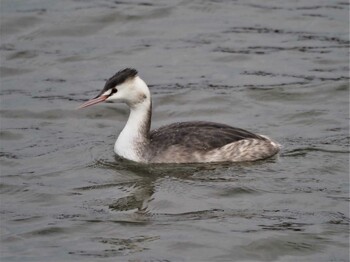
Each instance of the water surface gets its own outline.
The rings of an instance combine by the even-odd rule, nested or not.
[[[349,4],[345,1],[208,1],[84,1],[2,0],[1,5],[1,132],[1,183],[1,261],[349,261],[349,62],[348,58],[349,38]],[[206,120],[224,123],[270,136],[282,144],[283,148],[279,157],[254,163],[202,165],[140,165],[119,159],[113,152],[114,141],[126,122],[128,111],[125,105],[105,104],[77,111],[76,107],[99,92],[107,78],[126,66],[137,68],[153,94],[153,128],[176,121]]]

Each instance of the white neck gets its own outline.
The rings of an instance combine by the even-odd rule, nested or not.
[[[135,161],[140,162],[145,162],[144,155],[144,150],[147,145],[149,141],[149,134],[151,119],[151,101],[149,95],[143,102],[136,105],[130,107],[130,114],[127,122],[124,128],[120,134],[115,144],[114,149],[115,153],[124,158]]]

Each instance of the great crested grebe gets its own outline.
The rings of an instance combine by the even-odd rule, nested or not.
[[[147,85],[137,74],[135,69],[127,68],[118,72],[108,80],[100,93],[94,98],[82,104],[79,108],[84,108],[105,101],[113,101],[126,103],[130,108],[130,114],[126,124],[115,143],[114,150],[117,155],[130,160],[143,163],[188,163],[211,162],[230,162],[253,161],[264,159],[277,154],[280,149],[280,145],[265,136],[254,134],[245,130],[218,123],[200,121],[175,123],[150,131],[152,110],[151,94]]]

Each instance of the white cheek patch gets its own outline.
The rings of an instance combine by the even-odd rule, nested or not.
[[[110,89],[108,90],[101,95],[105,96],[110,96],[112,92],[112,89]]]

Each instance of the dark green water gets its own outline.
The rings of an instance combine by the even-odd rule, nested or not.
[[[345,1],[228,1],[104,1],[2,0],[0,4],[1,14],[1,90],[0,155],[1,261],[211,261],[349,261],[349,23],[349,4]],[[107,78],[124,67],[135,67],[150,87],[153,97],[153,128],[176,121],[206,120],[224,123],[270,136],[284,146],[279,157],[260,162],[226,165],[138,165],[115,157],[113,151],[114,141],[126,122],[128,111],[125,105],[105,104],[77,111],[76,107],[99,92]]]

